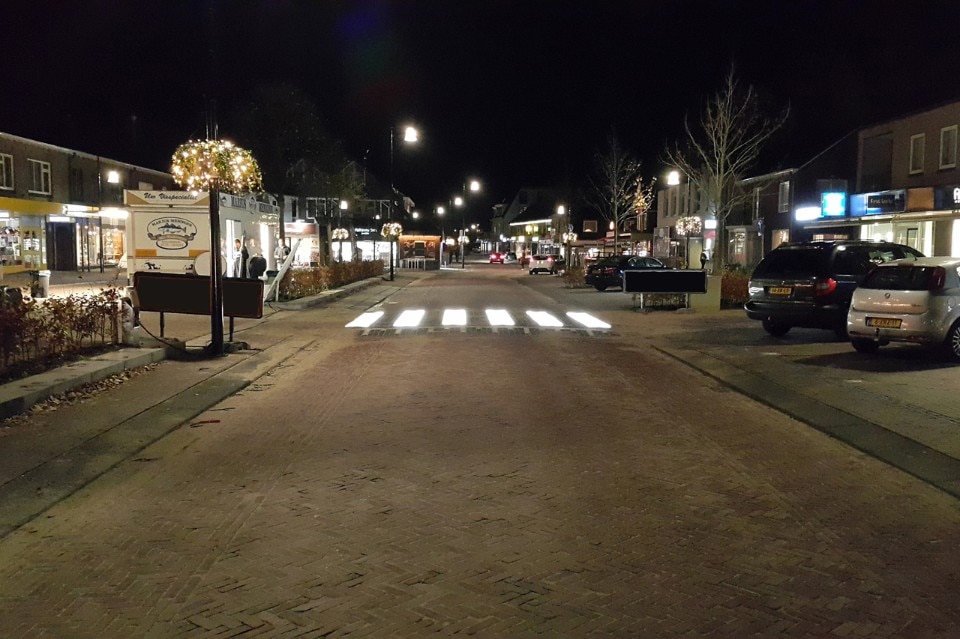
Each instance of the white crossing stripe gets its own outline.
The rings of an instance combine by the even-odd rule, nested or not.
[[[543,311],[528,311],[526,313],[532,320],[542,327],[563,327],[563,323],[550,313]]]
[[[444,311],[441,323],[445,326],[465,326],[467,322],[467,313],[466,309],[446,309]]]
[[[378,321],[384,314],[383,310],[374,312],[368,312],[362,314],[346,325],[346,327],[353,327],[368,328]]]
[[[611,328],[611,325],[587,313],[579,312],[567,312],[566,315],[575,321],[588,328],[600,328],[607,329]]]
[[[491,326],[514,326],[515,324],[513,319],[507,311],[502,309],[487,309],[485,312],[487,319]]]
[[[418,326],[422,321],[426,311],[424,310],[404,310],[401,314],[393,323],[393,327],[397,328],[414,327]]]

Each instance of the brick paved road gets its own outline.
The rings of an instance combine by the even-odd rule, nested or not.
[[[14,637],[411,637],[415,636],[548,637],[620,636],[960,637],[960,596],[957,591],[960,514],[955,499],[721,386],[634,340],[546,332],[532,335],[421,335],[365,337],[341,329],[345,314],[303,313],[296,321],[318,332],[299,353],[240,394],[216,406],[0,542],[0,635]],[[553,384],[540,383],[534,362],[552,372]]]

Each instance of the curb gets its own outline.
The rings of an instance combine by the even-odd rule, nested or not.
[[[166,358],[166,350],[161,348],[136,349],[128,348],[105,353],[92,358],[79,360],[42,373],[11,382],[0,386],[0,419],[4,419],[27,411],[36,404],[54,395],[64,393],[86,384],[98,381],[127,370],[158,362]]]

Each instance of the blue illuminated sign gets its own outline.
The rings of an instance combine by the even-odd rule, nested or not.
[[[821,217],[827,218],[834,217],[842,217],[846,215],[846,192],[824,192],[821,196]]]
[[[857,194],[851,197],[851,216],[859,217],[872,215],[903,212],[905,208],[905,190],[900,189],[873,193]]]

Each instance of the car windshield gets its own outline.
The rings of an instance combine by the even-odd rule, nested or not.
[[[804,248],[774,250],[761,260],[754,272],[754,277],[779,276],[791,274],[810,274],[817,273],[821,270],[825,255],[824,249],[817,247],[802,247]]]
[[[892,267],[877,268],[870,272],[861,286],[868,289],[889,290],[925,290],[929,288],[930,279],[937,267],[925,266],[890,266]]]

